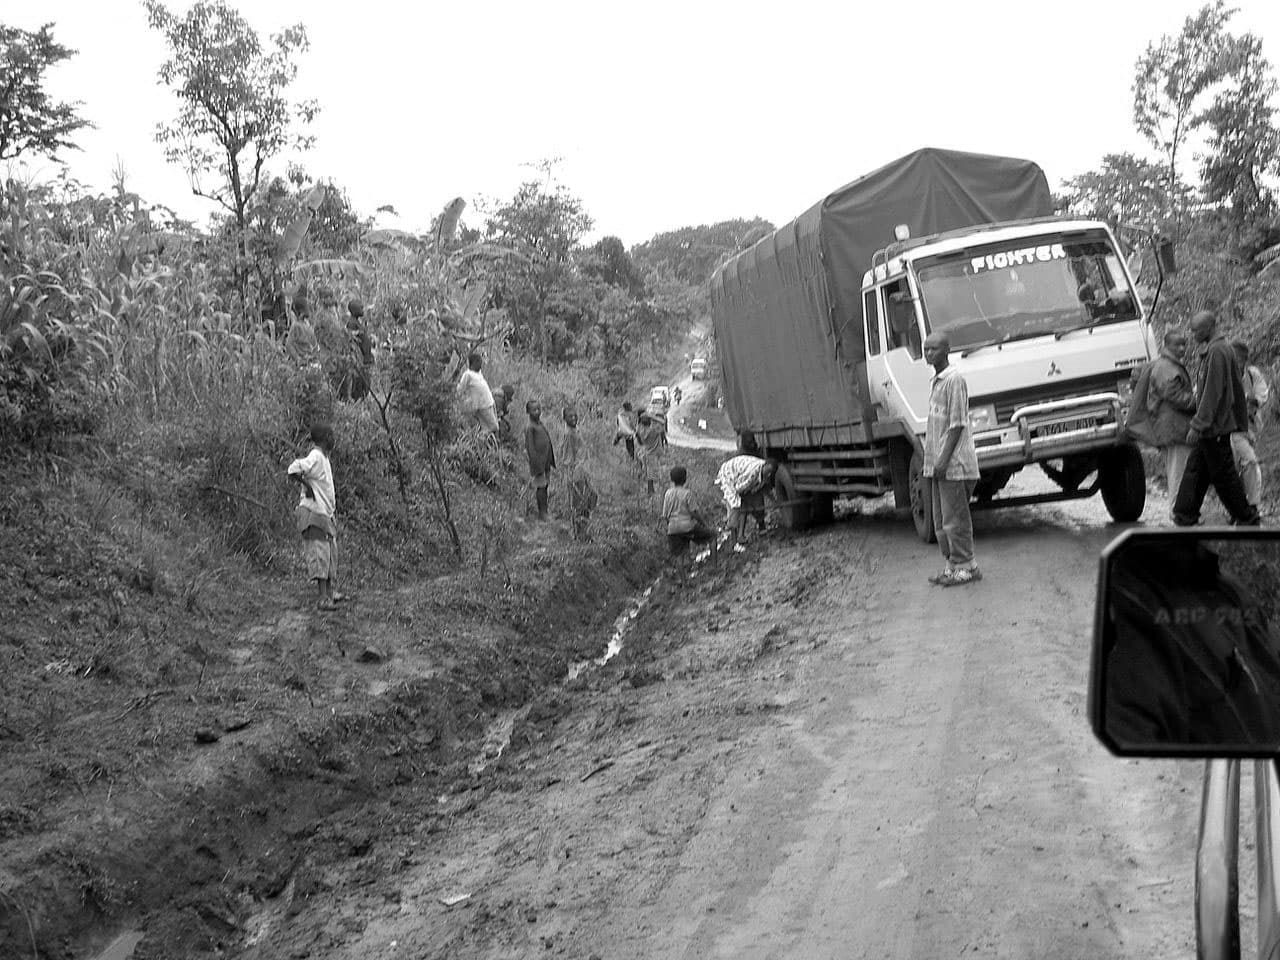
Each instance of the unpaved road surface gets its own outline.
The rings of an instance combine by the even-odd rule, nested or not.
[[[362,958],[921,958],[957,956],[1087,958],[1193,956],[1192,879],[1199,764],[1118,760],[1094,742],[1086,720],[1086,684],[1096,556],[1117,530],[1092,502],[977,514],[982,583],[948,590],[926,583],[939,558],[879,501],[803,537],[772,535],[743,555],[720,558],[682,586],[660,583],[619,656],[543,699],[517,721],[511,747],[463,794],[397,800],[452,813],[444,829],[382,837],[347,867],[328,867],[263,915],[248,956]],[[1168,504],[1153,497],[1147,516],[1155,519]]]
[[[707,387],[707,381],[694,379],[686,373],[671,386],[680,388],[681,402],[672,406],[668,416],[668,439],[673,446],[695,449],[717,450],[731,452],[737,447],[733,436],[721,436],[715,430],[719,422],[723,421],[723,415],[714,415],[709,418],[698,402]],[[699,420],[707,422],[711,430],[704,429],[699,426]]]

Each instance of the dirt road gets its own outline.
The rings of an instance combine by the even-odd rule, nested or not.
[[[1116,533],[1092,503],[978,514],[977,532],[984,582],[948,591],[925,582],[938,557],[880,503],[795,539],[778,535],[677,588],[661,583],[619,656],[538,701],[513,722],[512,746],[462,794],[396,801],[430,810],[436,827],[384,837],[347,867],[329,867],[262,916],[247,956],[371,958],[741,958],[1132,957],[1194,955],[1190,907],[1199,764],[1114,759],[1092,740],[1084,712],[1094,565],[1099,548]]]
[[[698,402],[707,387],[707,381],[694,379],[686,373],[671,385],[681,390],[681,402],[673,405],[668,415],[668,437],[672,445],[687,448],[732,451],[736,448],[736,443],[732,436],[722,436],[716,431],[723,415],[708,418],[700,409]],[[706,423],[708,427],[702,427],[700,423]]]

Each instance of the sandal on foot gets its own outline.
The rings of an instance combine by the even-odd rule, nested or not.
[[[350,600],[350,596],[344,593],[338,592],[334,592],[331,598],[334,603],[341,603]]]
[[[951,577],[952,571],[948,569],[945,569],[937,574],[932,575],[928,577],[928,582],[934,585],[939,585]]]
[[[335,611],[337,607],[333,600],[325,599],[327,600],[321,600],[317,602],[317,609],[323,611],[328,612]]]
[[[970,569],[959,569],[953,570],[949,576],[939,581],[940,585],[944,587],[949,587],[969,584],[982,579],[982,575],[979,569],[974,568]]]

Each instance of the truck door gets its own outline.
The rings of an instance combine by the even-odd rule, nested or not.
[[[917,433],[923,433],[927,417],[928,399],[932,372],[923,359],[923,332],[917,310],[904,277],[885,284],[878,289],[867,291],[864,298],[864,312],[868,319],[868,378],[874,401],[888,414],[888,419],[903,419]],[[870,317],[874,311],[877,316],[874,354]]]

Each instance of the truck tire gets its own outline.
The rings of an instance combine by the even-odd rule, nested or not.
[[[774,478],[774,492],[778,507],[778,513],[781,524],[789,530],[797,531],[806,529],[811,524],[811,499],[809,495],[797,493],[792,476],[785,465],[779,465]]]
[[[833,522],[834,516],[834,495],[817,493],[810,495],[810,515],[809,522],[811,526],[825,525]]]
[[[932,512],[931,496],[927,479],[922,475],[923,457],[919,451],[913,451],[909,464],[910,504],[912,518],[919,538],[925,543],[936,543],[936,534]]]
[[[1146,491],[1145,467],[1139,450],[1133,445],[1126,445],[1107,452],[1100,458],[1099,467],[1100,489],[1104,503],[1111,517],[1118,522],[1131,522],[1139,520],[1145,507]]]

